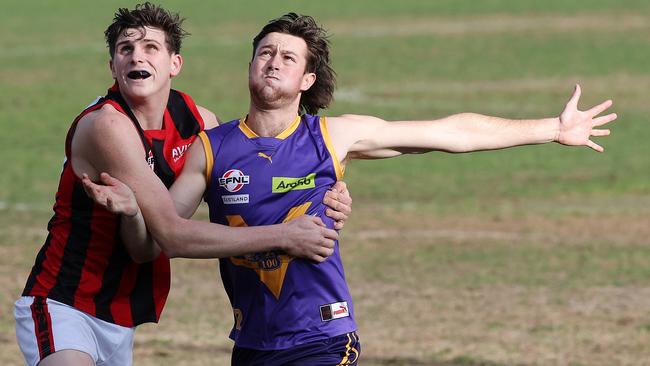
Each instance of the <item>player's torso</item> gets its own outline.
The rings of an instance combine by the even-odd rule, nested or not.
[[[48,297],[67,304],[107,321],[126,326],[131,326],[150,321],[157,321],[169,290],[169,260],[162,254],[154,261],[140,265],[133,262],[121,241],[119,233],[119,217],[97,205],[85,194],[80,180],[74,172],[70,163],[70,142],[76,126],[83,116],[109,103],[122,113],[128,115],[121,105],[112,98],[110,90],[108,95],[90,106],[75,119],[66,142],[66,157],[56,197],[53,216],[48,226],[49,234],[37,257],[23,294]],[[168,110],[161,130],[139,132],[144,139],[149,137],[153,148],[145,151],[155,151],[156,137],[160,143],[160,153],[151,162],[160,178],[173,181],[184,164],[184,149],[175,155],[173,149],[191,143],[202,128],[202,121],[183,117],[179,120],[170,120]],[[185,126],[186,131],[197,130],[190,136],[182,136],[176,125]],[[189,103],[196,108],[190,98]]]
[[[322,202],[325,193],[341,174],[326,142],[326,132],[318,117],[305,115],[276,138],[257,137],[243,123],[235,122],[207,132],[214,158],[206,200],[209,204],[211,221],[233,226],[252,226],[282,223],[304,214],[319,216],[331,228],[333,221],[324,215],[325,207]],[[231,335],[240,347],[263,349],[282,349],[297,344],[330,337],[357,329],[352,318],[351,301],[345,278],[337,245],[334,255],[321,264],[291,257],[283,253],[271,252],[229,258],[221,261],[222,278],[234,308],[236,323]]]
[[[277,138],[256,137],[244,124],[230,129],[224,138],[213,148],[216,149],[207,200],[211,208],[211,219],[215,222],[239,226],[235,221],[239,215],[246,220],[244,224],[252,226],[280,223],[292,218],[286,215],[297,210],[312,215],[322,216],[324,208],[321,201],[324,194],[336,180],[336,171],[316,123],[297,120],[292,126]]]

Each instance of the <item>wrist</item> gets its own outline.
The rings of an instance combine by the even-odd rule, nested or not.
[[[551,141],[554,142],[559,142],[560,140],[560,128],[561,122],[560,117],[554,117],[556,118],[551,118],[551,123],[552,135],[553,137]]]
[[[288,240],[289,233],[287,229],[287,223],[280,223],[282,224],[273,225],[269,228],[273,228],[273,234],[268,236],[271,241],[271,246],[276,250],[286,252],[289,247],[287,243],[287,238]]]

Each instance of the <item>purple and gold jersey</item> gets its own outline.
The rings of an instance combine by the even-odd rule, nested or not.
[[[254,226],[283,223],[304,214],[319,216],[330,229],[334,223],[325,214],[326,207],[322,203],[325,192],[342,176],[341,166],[329,142],[325,117],[305,115],[299,117],[284,131],[276,137],[259,137],[241,120],[236,120],[200,134],[206,150],[208,184],[205,199],[209,206],[210,220],[216,223],[233,226]],[[347,286],[337,241],[333,255],[321,263],[295,258],[280,252],[270,252],[220,259],[220,268],[222,279],[233,308],[235,323],[230,335],[238,347],[266,350],[286,349],[296,345],[325,339],[357,330],[353,317],[352,300]]]

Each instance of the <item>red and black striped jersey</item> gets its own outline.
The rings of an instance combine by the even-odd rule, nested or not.
[[[54,213],[48,224],[49,233],[37,256],[22,296],[43,296],[69,305],[105,321],[129,327],[148,322],[158,322],[170,288],[170,261],[162,252],[154,261],[141,264],[133,262],[120,237],[120,218],[97,204],[85,194],[81,181],[74,172],[71,165],[71,142],[78,122],[84,116],[108,103],[129,117],[138,131],[145,149],[145,158],[159,178],[169,188],[184,165],[185,153],[200,131],[204,130],[204,123],[193,100],[187,94],[171,90],[161,130],[143,130],[114,84],[105,96],[83,111],[73,122],[66,139],[65,146],[66,156],[53,209]]]

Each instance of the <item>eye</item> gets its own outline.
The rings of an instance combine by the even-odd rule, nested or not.
[[[292,62],[296,62],[296,60],[294,56],[286,55],[284,56],[285,60],[288,60]]]
[[[130,45],[127,45],[119,47],[118,52],[121,54],[126,54],[130,53],[133,49],[134,48]]]

